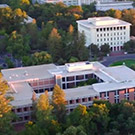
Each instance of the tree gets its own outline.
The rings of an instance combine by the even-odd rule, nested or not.
[[[45,64],[47,64],[52,63],[52,59],[51,55],[44,51],[40,51],[42,52],[37,52],[33,54],[33,60],[36,65]]]
[[[9,37],[8,40],[7,51],[17,58],[21,58],[22,56],[27,55],[27,54],[30,50],[29,43],[29,41],[20,34],[19,34],[15,31],[13,31]]]
[[[100,134],[98,133],[103,134],[107,131],[107,129],[109,122],[110,118],[109,117],[109,110],[106,105],[107,104],[97,104],[95,102],[91,108],[90,107],[89,114],[93,116],[92,117],[90,123],[90,127],[89,131],[90,130],[89,132],[92,134]]]
[[[105,45],[101,45],[100,49],[101,53],[101,55],[107,55],[110,51],[110,46],[107,44],[103,44]]]
[[[48,43],[48,49],[53,59],[53,62],[57,62],[62,56],[63,52],[62,54],[62,46],[61,37],[58,32],[56,28],[53,28],[49,36]]]
[[[125,43],[124,44],[123,49],[127,52],[134,52],[135,50],[135,41],[131,40]]]
[[[99,54],[99,49],[97,45],[93,44],[91,44],[88,48],[91,56],[98,56]]]
[[[72,35],[74,31],[74,27],[71,25],[70,25],[68,30],[69,34],[71,34]]]
[[[70,125],[77,126],[81,125],[82,127],[83,125],[84,129],[87,129],[89,126],[89,122],[91,119],[91,117],[88,112],[86,106],[82,105],[80,105],[76,108],[75,108],[73,112],[69,115]]]
[[[135,64],[133,64],[129,67],[134,70],[135,70]]]
[[[63,134],[58,133],[55,135],[86,135],[86,133],[84,131],[83,127],[81,126],[76,127],[72,126],[68,127],[63,133]]]
[[[122,12],[120,10],[116,10],[114,14],[114,17],[120,19],[121,19],[122,15]]]
[[[84,33],[77,33],[74,35],[74,39],[71,45],[71,56],[77,57],[80,61],[88,60],[89,55],[88,50],[88,49],[85,45],[85,37]]]
[[[27,16],[26,12],[22,10],[19,8],[18,8],[14,10],[13,10],[9,7],[5,7],[7,8],[1,8],[0,11],[1,16],[0,17],[0,28],[5,29],[7,33],[11,33],[12,31],[19,30],[21,25],[22,25],[22,23]]]
[[[15,134],[13,132],[13,130],[11,124],[12,119],[13,121],[13,116],[11,112],[12,106],[10,104],[10,100],[11,102],[10,98],[7,97],[6,94],[9,88],[8,87],[7,83],[3,80],[2,75],[1,73],[0,76],[0,134],[2,135],[6,135],[4,134],[9,135]]]
[[[66,109],[65,107],[66,103],[65,94],[63,90],[59,87],[60,86],[56,84],[53,90],[52,99],[52,103],[54,107],[54,114],[55,114],[58,121],[59,122],[64,122],[65,121]]]

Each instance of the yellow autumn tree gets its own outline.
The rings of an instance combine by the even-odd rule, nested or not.
[[[55,114],[58,121],[58,122],[62,123],[61,122],[63,123],[65,121],[66,111],[66,106],[65,108],[66,103],[65,94],[63,90],[59,87],[60,86],[56,84],[53,90],[52,99],[52,103],[54,107],[54,114]]]
[[[44,111],[51,110],[53,108],[51,104],[50,106],[49,99],[48,91],[44,91],[46,92],[40,96],[37,103],[37,109],[40,111]]]
[[[71,25],[70,24],[68,31],[71,35],[74,31],[74,27]]]
[[[21,0],[21,4],[24,4],[29,5],[30,3],[30,1],[28,0]]]
[[[65,94],[63,90],[59,87],[60,86],[56,84],[53,91],[52,98],[52,103],[55,105],[60,106],[61,104],[65,105],[66,103]]]
[[[52,115],[51,115],[53,107],[54,106],[50,105],[49,100],[49,96],[47,91],[45,91],[45,93],[41,95],[40,96],[37,102],[36,107],[37,108],[36,115],[37,119],[39,123],[44,123],[51,120]]]
[[[0,133],[1,135],[10,134],[8,133],[12,131],[11,128],[12,113],[11,112],[12,106],[8,103],[10,103],[10,98],[7,97],[6,94],[8,90],[9,89],[7,84],[5,80],[3,78],[1,72],[0,75]]]

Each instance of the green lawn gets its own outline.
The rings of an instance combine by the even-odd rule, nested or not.
[[[123,61],[119,61],[115,62],[109,66],[116,66],[123,65],[124,62],[126,66],[131,67],[132,64],[135,64],[135,60],[121,60]]]

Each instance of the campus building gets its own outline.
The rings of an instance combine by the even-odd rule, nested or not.
[[[107,2],[103,2],[99,1],[95,4],[96,10],[105,11],[109,10],[110,9],[121,10],[134,8],[133,5],[133,1],[119,1]]]
[[[61,66],[57,66],[53,64],[48,64],[35,66],[15,68],[11,69],[6,69],[2,70],[3,77],[7,82],[10,88],[7,95],[13,96],[14,100],[10,102],[14,106],[13,111],[18,115],[19,119],[18,121],[14,121],[14,123],[19,123],[26,122],[31,119],[31,114],[33,109],[32,104],[32,97],[34,91],[37,99],[46,89],[51,97],[53,89],[56,83],[64,90],[66,96],[67,106],[66,104],[67,113],[69,113],[80,104],[87,105],[85,106],[89,107],[93,104],[93,99],[103,99],[108,100],[112,103],[118,103],[124,99],[131,100],[135,100],[135,71],[132,70],[124,65],[120,66],[112,67],[106,67],[98,62],[90,62],[86,61],[88,62],[83,62],[69,63]],[[81,82],[84,82],[91,78],[95,78],[97,81],[97,83],[90,85],[78,87]]]
[[[54,3],[54,4],[59,2],[63,2],[64,4],[68,6],[73,5],[79,6],[86,5],[90,5],[91,3],[100,1],[101,2],[112,2],[115,0],[33,0],[33,3],[38,2],[39,4],[50,3]]]
[[[94,18],[89,18],[86,20],[78,20],[77,22],[78,26],[78,30],[80,33],[84,33],[86,40],[86,46],[88,46],[92,44],[92,43],[97,45],[100,49],[100,46],[105,44],[109,44],[112,51],[120,51],[122,48],[124,43],[130,40],[130,26],[131,24],[127,22],[117,19],[110,17],[92,17]]]

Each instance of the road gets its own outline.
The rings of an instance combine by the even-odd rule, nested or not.
[[[135,54],[128,54],[124,55],[118,56],[114,56],[104,57],[102,62],[101,60],[101,62],[102,64],[106,66],[108,66],[113,63],[117,61],[123,60],[126,59],[135,59]]]

